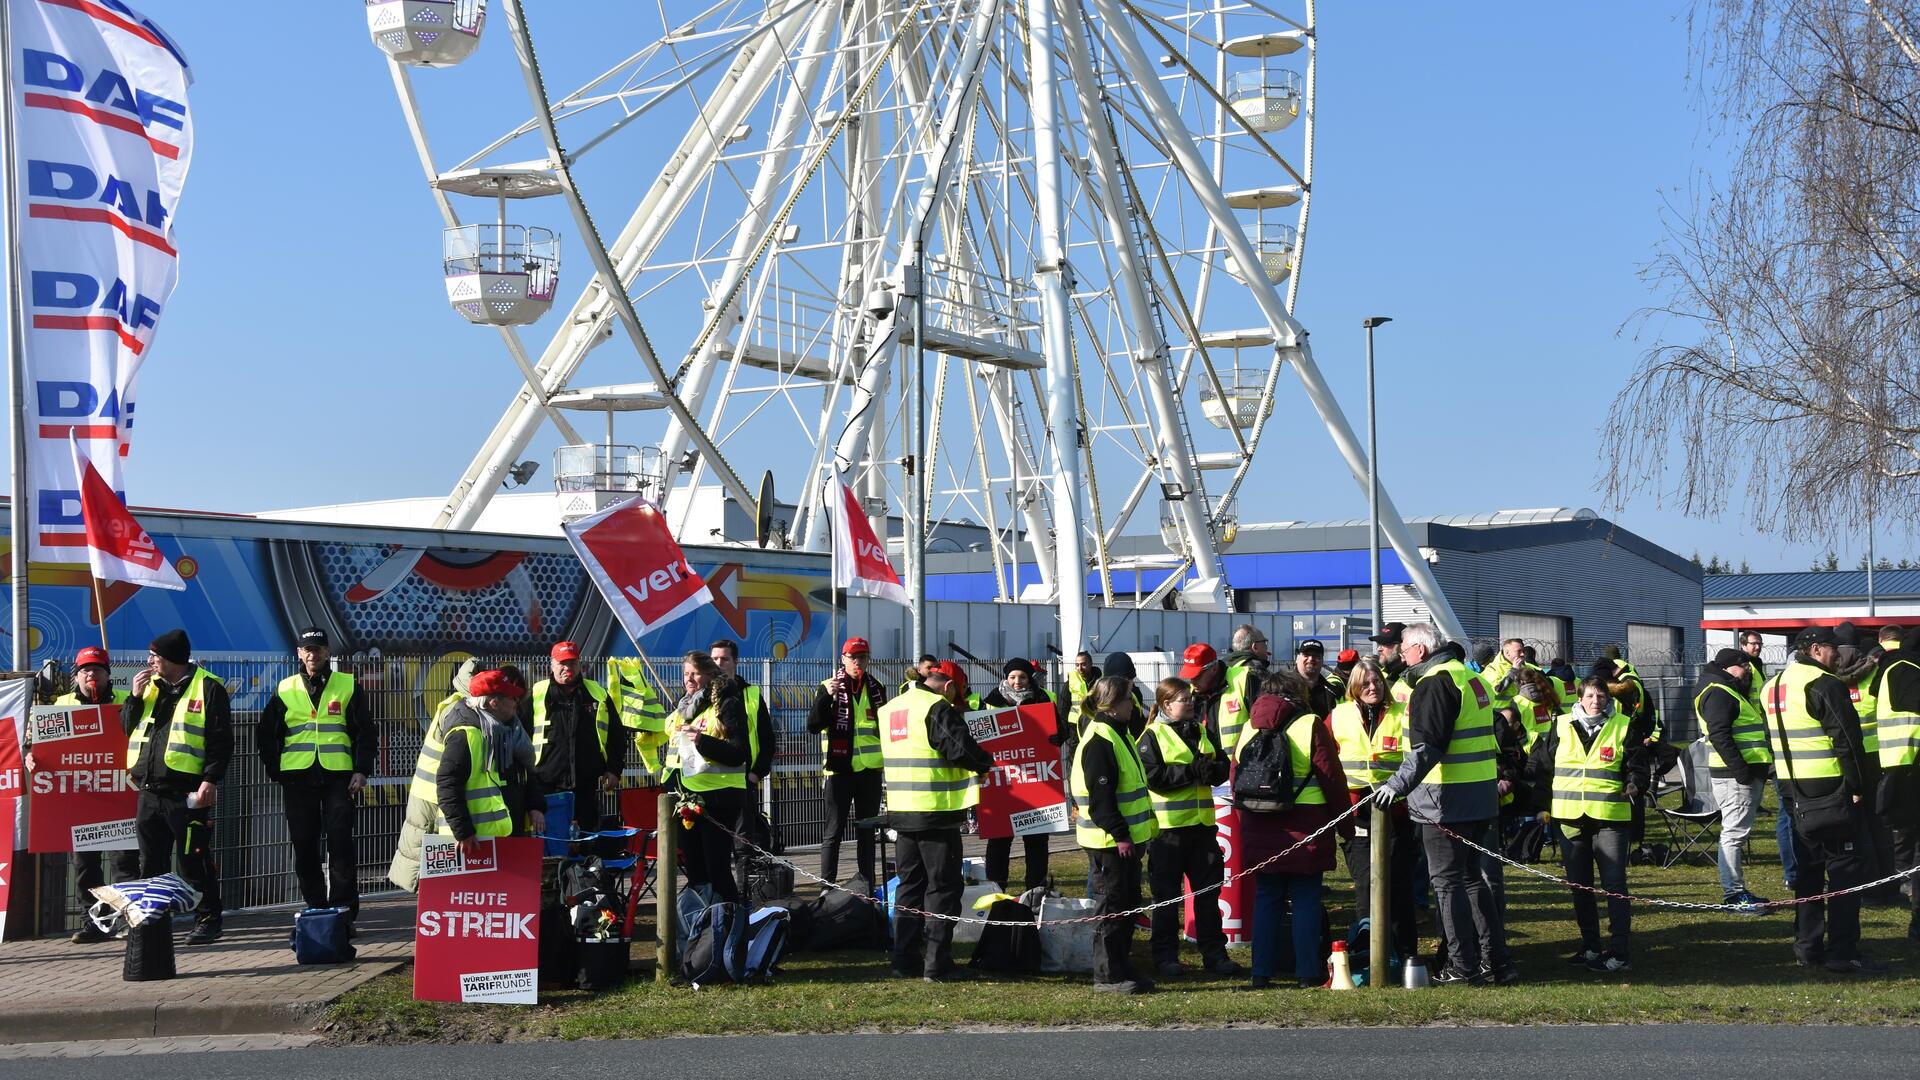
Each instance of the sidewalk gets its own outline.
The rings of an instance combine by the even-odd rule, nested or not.
[[[365,902],[361,912],[357,962],[336,966],[299,966],[287,944],[293,914],[287,910],[228,916],[224,937],[213,946],[176,947],[177,978],[168,982],[130,983],[122,981],[123,941],[76,947],[63,938],[10,941],[0,946],[0,1044],[302,1031],[312,1026],[328,1003],[368,980],[398,968],[411,957],[413,897],[407,896]]]

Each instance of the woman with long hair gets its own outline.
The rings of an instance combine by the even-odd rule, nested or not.
[[[731,827],[739,821],[747,800],[746,771],[750,755],[748,723],[740,681],[725,674],[707,652],[691,651],[683,659],[683,694],[669,719],[671,739],[668,764],[676,773],[682,793],[700,799],[703,809],[693,828],[680,839],[681,864],[691,886],[709,885],[716,900],[738,902],[742,899],[732,871],[733,839],[721,826]]]
[[[1015,708],[1035,704],[1052,705],[1053,699],[1040,684],[1032,663],[1024,658],[1013,658],[1005,662],[1002,681],[982,699],[982,707],[989,709]],[[1046,882],[1050,865],[1049,834],[1039,833],[1023,837],[1024,865],[1024,888],[1031,889]],[[1009,886],[1010,866],[1013,838],[1010,832],[1004,836],[986,837],[985,866],[987,879],[1004,887]],[[1049,732],[1049,740],[1058,745],[1054,732]]]
[[[1150,842],[1148,872],[1154,902],[1161,903],[1177,899],[1185,888],[1194,892],[1195,936],[1206,972],[1220,976],[1237,975],[1242,968],[1227,956],[1217,891],[1223,872],[1212,789],[1228,778],[1229,758],[1216,746],[1197,707],[1191,683],[1181,678],[1166,678],[1156,686],[1154,707],[1139,745],[1158,835]],[[1152,913],[1151,949],[1157,973],[1167,978],[1182,974],[1178,959],[1183,908],[1170,902]]]
[[[1141,906],[1142,864],[1148,842],[1157,834],[1144,768],[1130,730],[1138,721],[1131,680],[1107,675],[1096,682],[1087,702],[1072,770],[1071,791],[1079,811],[1075,837],[1087,854],[1090,868],[1089,891],[1097,915],[1106,916]],[[1154,983],[1135,974],[1129,956],[1135,920],[1107,917],[1095,924],[1095,990],[1129,995],[1151,991]]]
[[[1350,804],[1368,796],[1374,785],[1396,773],[1404,754],[1405,718],[1403,706],[1392,700],[1386,675],[1377,661],[1371,658],[1360,660],[1351,672],[1346,700],[1337,706],[1329,719],[1349,793]],[[1414,898],[1414,881],[1418,856],[1418,841],[1403,803],[1388,813],[1390,942],[1399,958],[1413,956],[1419,947]],[[1371,918],[1371,868],[1373,835],[1356,831],[1342,843],[1345,860],[1356,889],[1356,922]]]

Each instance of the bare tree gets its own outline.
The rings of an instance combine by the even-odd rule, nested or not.
[[[1717,515],[1743,484],[1754,527],[1792,539],[1825,539],[1857,531],[1869,505],[1881,520],[1909,522],[1920,505],[1920,251],[1920,3],[1873,0],[1698,0],[1690,25],[1712,129],[1733,151],[1725,174],[1698,185],[1691,206],[1668,214],[1668,235],[1645,275],[1667,299],[1641,314],[1652,342],[1613,408],[1607,429],[1608,497],[1617,504],[1644,490],[1692,515]]]

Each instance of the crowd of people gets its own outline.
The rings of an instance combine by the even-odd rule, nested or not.
[[[1631,664],[1609,648],[1583,676],[1558,659],[1544,669],[1519,638],[1470,656],[1429,624],[1386,624],[1367,657],[1305,639],[1281,665],[1258,626],[1237,626],[1224,653],[1203,642],[1186,647],[1178,674],[1143,688],[1128,654],[1076,655],[1051,695],[1035,662],[1011,658],[987,693],[972,692],[963,666],[924,655],[892,692],[873,672],[866,640],[844,641],[838,671],[817,686],[805,727],[817,736],[828,811],[820,875],[837,877],[843,836],[852,831],[857,874],[878,880],[876,829],[895,835],[898,878],[891,967],[896,976],[947,982],[970,974],[952,960],[953,923],[919,914],[960,914],[962,836],[993,758],[968,732],[967,711],[1050,704],[1074,839],[1085,854],[1094,915],[1111,916],[1152,902],[1149,971],[1132,964],[1133,919],[1106,917],[1095,924],[1095,988],[1137,994],[1182,974],[1183,895],[1209,897],[1191,906],[1201,971],[1237,976],[1212,891],[1224,877],[1215,791],[1230,784],[1241,866],[1252,868],[1250,984],[1325,984],[1326,876],[1342,854],[1354,883],[1355,921],[1384,917],[1395,962],[1421,955],[1421,896],[1433,912],[1435,984],[1506,985],[1522,978],[1509,954],[1500,850],[1529,829],[1558,847],[1568,881],[1605,890],[1606,934],[1593,892],[1570,890],[1578,943],[1567,962],[1604,974],[1631,970],[1628,867],[1669,750],[1657,702]],[[659,691],[635,661],[609,661],[606,684],[587,678],[578,645],[554,644],[547,679],[469,660],[426,725],[390,880],[415,888],[424,838],[441,833],[463,845],[524,832],[600,827],[601,797],[633,773],[674,784],[701,811],[679,845],[687,881],[735,902],[734,835],[771,770],[777,736],[764,694],[738,673],[738,644],[724,640],[682,657],[678,693]],[[1785,884],[1793,891],[1794,955],[1801,964],[1843,974],[1883,970],[1859,948],[1861,895],[1825,896],[1916,866],[1920,840],[1920,656],[1890,627],[1869,644],[1845,626],[1801,632],[1789,664],[1769,676],[1752,632],[1708,662],[1692,699],[1720,817],[1718,875],[1728,910],[1763,915],[1776,906],[1748,889],[1745,851],[1767,782],[1777,785]],[[209,820],[236,742],[224,684],[193,661],[185,633],[160,635],[128,692],[114,689],[103,650],[82,650],[65,704],[118,704],[139,797],[137,855],[113,858],[119,877],[177,871],[203,895],[189,945],[218,939],[223,912]],[[298,670],[280,683],[252,740],[268,777],[281,784],[296,877],[307,905],[357,911],[354,803],[372,771],[377,736],[354,678],[333,668],[326,633],[313,627],[298,635]],[[1050,881],[1048,837],[1023,837],[1027,887]],[[987,877],[1007,884],[1014,836],[987,836]],[[1373,844],[1387,844],[1386,912],[1372,911]],[[100,855],[81,855],[81,888],[103,883]],[[1911,937],[1920,941],[1920,890],[1907,885]],[[1386,810],[1384,829],[1349,809],[1364,801]],[[74,940],[99,940],[90,924]]]

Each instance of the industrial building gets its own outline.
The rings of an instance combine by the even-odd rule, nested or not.
[[[1846,621],[1868,630],[1887,625],[1920,626],[1920,570],[1849,570],[1709,575],[1704,578],[1702,627],[1709,647],[1732,646],[1740,629],[1758,631],[1768,642],[1764,658],[1785,659],[1789,640],[1802,628],[1818,625],[1833,626]]]

